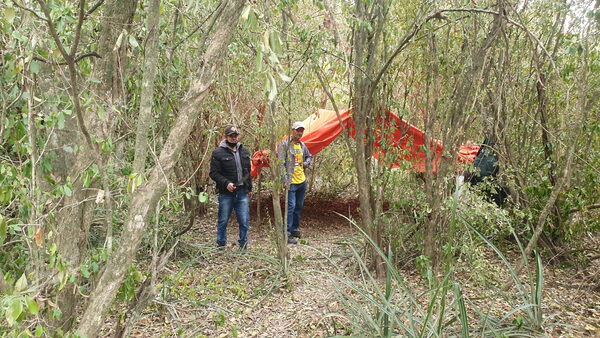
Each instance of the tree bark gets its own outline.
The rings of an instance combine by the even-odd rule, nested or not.
[[[127,57],[127,43],[123,43],[117,48],[115,48],[119,35],[124,31],[130,33],[133,20],[136,11],[138,0],[105,0],[106,9],[103,13],[103,19],[100,29],[100,36],[98,44],[98,52],[102,58],[95,62],[94,72],[99,81],[97,92],[101,101],[105,104],[107,111],[110,112],[114,109],[112,105],[122,105],[125,99],[125,95],[123,82]],[[112,116],[107,116],[107,120],[112,120]]]
[[[356,130],[355,142],[357,151],[353,154],[357,177],[359,194],[360,214],[363,228],[377,246],[381,246],[381,241],[378,237],[379,232],[376,228],[373,193],[372,188],[370,159],[373,140],[369,138],[370,123],[373,119],[373,98],[374,88],[378,84],[371,81],[375,74],[374,67],[378,59],[377,54],[381,30],[386,19],[383,1],[377,1],[368,9],[363,1],[357,0],[355,4],[356,16],[370,23],[376,28],[372,31],[363,25],[357,25],[353,31],[354,76],[352,85],[353,93],[352,101],[354,109],[353,118]],[[378,277],[384,276],[384,268],[381,263],[382,259],[373,248],[370,252],[372,258],[371,265]]]
[[[287,189],[283,189],[285,196],[285,214],[282,214],[280,198],[280,193],[282,186],[281,182],[282,172],[282,164],[277,155],[277,149],[273,148],[271,152],[273,164],[270,167],[271,174],[274,179],[274,187],[272,190],[272,202],[274,214],[274,220],[276,233],[277,251],[279,258],[281,271],[284,276],[286,276],[288,271],[289,257],[287,242]],[[269,103],[269,116],[273,125],[276,110],[274,101]],[[275,133],[273,128],[270,128],[269,139],[270,144],[274,145],[277,143]],[[287,154],[288,150],[284,150],[284,154]]]
[[[159,36],[158,32],[160,17],[160,0],[151,0],[148,8],[147,17],[147,27],[148,35],[146,45],[146,50],[143,68],[144,74],[143,74],[139,116],[137,123],[137,127],[135,143],[135,153],[133,165],[133,171],[141,176],[144,172],[147,154],[148,140],[148,133],[152,126],[152,109],[154,93],[154,84],[157,72],[159,55],[158,40]]]
[[[148,218],[167,186],[167,178],[173,167],[191,131],[198,113],[198,107],[208,94],[208,90],[214,81],[217,72],[240,16],[245,0],[229,1],[222,14],[222,18],[213,35],[201,60],[201,67],[183,101],[182,108],[166,141],[157,163],[150,172],[147,183],[141,186],[132,201],[119,246],[112,254],[91,295],[89,303],[82,317],[77,330],[81,334],[90,337],[96,337],[107,311],[111,305],[122,282],[128,267],[132,262],[146,230]]]
[[[76,145],[80,147],[74,157],[69,153],[62,153],[68,162],[72,162],[64,179],[70,179],[72,195],[64,197],[62,204],[57,216],[57,245],[60,256],[64,259],[71,274],[79,276],[78,268],[84,259],[87,245],[90,222],[93,210],[89,202],[92,198],[89,193],[84,190],[82,175],[94,162],[102,166],[107,161],[101,159],[98,144],[91,139],[105,139],[110,132],[111,128],[108,123],[103,123],[95,110],[84,110],[80,103],[79,77],[76,60],[83,24],[86,17],[85,7],[86,1],[79,0],[78,19],[73,40],[69,50],[65,48],[55,28],[50,15],[50,11],[45,1],[37,0],[44,14],[48,25],[49,31],[64,59],[68,70],[69,84],[69,91],[75,110],[72,120],[76,120],[79,127],[80,137],[74,137]],[[99,52],[108,54],[114,45],[119,33],[132,20],[135,9],[135,0],[129,10],[122,9],[132,2],[115,1],[110,2],[107,8],[108,18],[112,15],[127,16],[116,20],[117,24],[111,20],[105,21],[104,30],[100,37]],[[69,283],[57,294],[57,302],[62,314],[61,320],[56,324],[66,331],[69,330],[72,324],[77,303],[77,292],[74,283]],[[99,73],[102,79],[113,76],[114,70],[110,67],[103,67],[102,62],[110,62],[110,57],[104,57],[100,62]],[[102,92],[112,87],[112,81],[105,82],[101,81],[96,95],[103,98]]]

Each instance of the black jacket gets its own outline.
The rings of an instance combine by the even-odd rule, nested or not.
[[[227,184],[232,183],[237,184],[237,173],[234,155],[231,149],[226,145],[225,141],[222,141],[219,146],[212,152],[209,177],[216,182],[216,188],[219,193],[233,194],[227,190]],[[242,144],[238,143],[237,150],[239,153],[242,166],[242,178],[244,186],[248,191],[252,191],[252,181],[250,176],[251,164],[251,159],[249,151],[244,148]]]

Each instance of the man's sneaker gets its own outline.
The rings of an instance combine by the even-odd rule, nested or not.
[[[301,232],[299,231],[292,231],[291,234],[291,236],[299,239],[301,238]]]
[[[298,244],[298,241],[292,237],[288,237],[287,243],[290,244]]]
[[[222,251],[224,251],[226,247],[226,244],[217,243],[217,250]]]

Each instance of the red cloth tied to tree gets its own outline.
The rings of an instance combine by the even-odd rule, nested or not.
[[[393,168],[405,168],[417,172],[425,172],[426,154],[424,150],[425,137],[422,131],[399,117],[394,113],[388,110],[381,116],[377,118],[372,129],[375,137],[373,157]],[[303,122],[305,129],[302,140],[313,155],[318,153],[330,144],[342,133],[343,129],[349,129],[350,136],[355,137],[354,122],[351,117],[352,110],[346,110],[337,115],[335,111],[319,109],[316,113],[310,115]],[[473,162],[480,145],[471,142],[461,145],[458,156],[458,163],[468,163]],[[252,160],[252,168],[251,173],[252,177],[257,177],[262,167],[269,166],[268,151],[262,150],[254,153]],[[432,168],[435,173],[443,151],[443,146],[440,141],[433,139],[429,147],[435,154]],[[386,140],[382,143],[381,135],[385,135]]]

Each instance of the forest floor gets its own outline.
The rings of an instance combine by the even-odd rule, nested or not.
[[[322,200],[309,195],[303,212],[302,227],[303,237],[299,245],[288,245],[291,261],[287,278],[283,278],[276,258],[275,235],[267,220],[258,225],[254,206],[248,251],[240,251],[237,246],[237,223],[229,223],[229,242],[225,251],[217,251],[214,246],[216,212],[212,210],[197,222],[192,231],[184,235],[178,251],[163,274],[162,290],[158,298],[144,312],[132,331],[132,336],[231,337],[319,337],[351,334],[348,318],[332,315],[344,313],[340,306],[340,283],[331,276],[351,271],[343,277],[357,276],[356,266],[349,248],[349,241],[359,237],[355,228],[339,214],[356,216],[357,200]],[[562,268],[546,265],[543,299],[544,332],[534,335],[558,337],[600,336],[600,292],[591,289],[599,267],[596,263],[584,268]],[[477,320],[470,308],[478,308],[500,317],[519,306],[519,302],[511,303],[515,298],[499,296],[501,281],[482,283],[479,279],[459,276],[472,324]],[[401,268],[410,288],[419,296],[426,290],[425,282],[412,263]],[[111,335],[116,319],[115,315],[105,327],[104,335]],[[502,266],[501,262],[489,249],[489,265]],[[590,238],[591,244],[600,247],[598,238]],[[269,200],[263,199],[262,204],[270,205]]]

